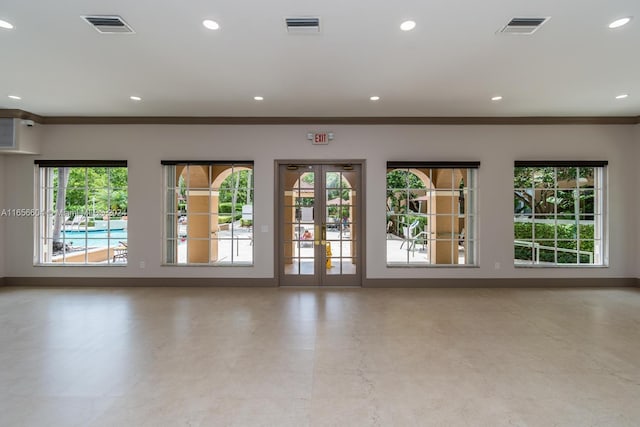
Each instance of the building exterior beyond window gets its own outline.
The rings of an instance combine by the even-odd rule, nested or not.
[[[38,238],[35,261],[36,264],[58,265],[127,265],[128,241],[127,237],[128,221],[127,209],[128,201],[128,170],[125,162],[75,161],[36,161],[38,180],[38,207],[35,211]]]
[[[163,161],[165,181],[164,216],[164,265],[190,265],[245,266],[253,264],[253,162],[181,161]]]
[[[564,266],[589,265],[602,266],[607,264],[604,235],[605,189],[605,162],[516,162],[514,170],[514,262],[516,266]]]
[[[476,174],[479,163],[475,162],[446,163],[442,162],[389,162],[387,166],[386,205],[387,266],[396,266],[475,265],[477,244],[476,227]]]

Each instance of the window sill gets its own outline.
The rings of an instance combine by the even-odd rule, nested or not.
[[[57,267],[55,268],[64,267],[92,267],[90,268],[99,267],[103,267],[101,268],[107,267],[111,268],[112,267],[126,267],[129,265],[126,263],[102,263],[104,264],[96,263],[87,264],[67,263],[69,264],[61,263],[34,263],[33,266],[36,267]]]
[[[455,269],[464,268],[479,268],[479,264],[387,264],[386,267],[395,269],[396,268],[420,268],[424,269],[437,268],[451,268]]]
[[[179,264],[175,263],[163,263],[160,267],[200,267],[221,268],[219,267],[225,268],[232,267],[230,268],[237,267],[254,267],[254,264],[250,263],[223,264],[217,264],[213,263],[209,264],[204,263],[200,264],[195,264],[183,263]]]
[[[513,266],[516,268],[532,268],[536,269],[541,268],[541,269],[548,268],[554,269],[555,268],[585,268],[589,269],[596,268],[607,268],[610,266],[608,265],[578,264],[544,264],[546,265],[538,264],[514,264]]]

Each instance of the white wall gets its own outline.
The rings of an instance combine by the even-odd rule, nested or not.
[[[0,217],[0,278],[5,277],[4,258],[5,244],[6,244],[4,231],[5,227],[6,218],[1,216]],[[4,194],[6,183],[5,174],[4,176],[5,166],[5,156],[0,154],[0,210],[8,208],[5,204]]]
[[[11,241],[11,250],[6,253],[6,276],[223,277],[269,278],[274,276],[274,160],[279,159],[366,159],[366,278],[410,278],[589,277],[634,277],[638,274],[636,255],[636,207],[623,204],[629,195],[636,194],[637,163],[631,154],[636,148],[637,131],[634,126],[386,126],[324,126],[319,128],[335,132],[335,140],[327,146],[311,146],[305,134],[318,126],[194,126],[111,125],[107,126],[45,126],[41,159],[123,159],[129,161],[129,265],[125,267],[33,267],[33,221],[13,220],[6,230],[6,242]],[[608,268],[513,268],[512,191],[513,160],[609,160],[609,186],[610,264]],[[385,258],[385,186],[386,164],[387,160],[479,160],[479,268],[387,268]],[[255,265],[251,267],[161,267],[162,193],[162,170],[159,162],[164,159],[255,160]],[[32,207],[34,198],[34,175],[33,156],[14,156],[6,163],[5,204],[17,207]],[[140,261],[145,261],[146,269],[139,269]],[[494,268],[496,261],[502,265],[498,271]],[[269,231],[262,233],[261,226],[267,226]]]
[[[640,262],[637,262],[640,251],[640,198],[638,194],[640,190],[640,169],[636,168],[635,170],[637,181],[633,196],[636,201],[636,209],[635,222],[637,233],[637,244],[634,252],[636,255],[636,278],[640,279]],[[635,155],[634,159],[636,164],[640,164],[640,123],[636,127]]]
[[[42,135],[44,132],[44,128],[38,125],[34,126],[27,126],[20,120],[18,120],[18,124],[16,128],[16,133],[18,152],[29,154],[36,154],[40,153],[41,141]]]

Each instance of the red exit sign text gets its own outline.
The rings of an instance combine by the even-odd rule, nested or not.
[[[313,145],[325,145],[329,143],[329,141],[333,140],[333,136],[334,136],[332,132],[311,132],[307,134],[307,139],[311,141]]]

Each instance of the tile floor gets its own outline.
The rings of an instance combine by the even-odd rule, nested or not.
[[[640,289],[350,289],[114,288],[62,289],[0,288],[0,426],[13,426],[501,426],[640,426]]]

